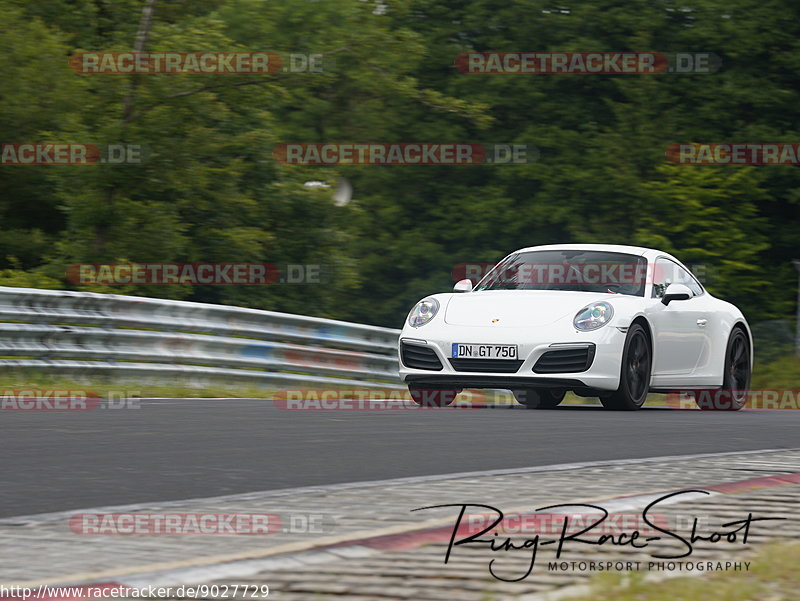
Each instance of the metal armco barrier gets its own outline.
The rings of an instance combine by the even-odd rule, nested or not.
[[[179,381],[199,387],[221,379],[269,387],[330,386],[401,389],[396,348],[399,330],[297,315],[228,306],[139,297],[56,290],[0,287],[0,361],[3,368],[33,370],[54,375],[73,376],[105,375],[112,378],[139,381]]]

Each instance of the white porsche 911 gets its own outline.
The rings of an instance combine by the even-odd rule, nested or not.
[[[640,409],[649,392],[693,391],[714,391],[715,402],[697,404],[704,409],[741,409],[746,402],[752,367],[752,336],[744,316],[735,306],[712,296],[677,258],[658,250],[618,245],[579,244],[538,246],[518,250],[503,259],[474,288],[471,280],[458,281],[452,293],[433,294],[419,301],[409,313],[399,341],[400,375],[418,404],[448,405],[463,388],[509,389],[526,407],[543,409],[558,406],[568,389],[584,397],[599,397],[605,408],[623,410]]]

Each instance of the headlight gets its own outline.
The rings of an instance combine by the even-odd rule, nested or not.
[[[598,302],[587,306],[577,313],[573,321],[574,326],[579,330],[584,331],[590,331],[598,329],[610,321],[613,316],[613,308],[609,303],[603,302]]]
[[[429,322],[436,314],[439,308],[438,300],[431,298],[418,302],[409,314],[408,319],[408,323],[413,327],[419,327]]]

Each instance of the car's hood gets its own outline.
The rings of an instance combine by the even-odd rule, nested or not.
[[[453,294],[447,305],[444,319],[447,324],[466,326],[523,327],[548,325],[566,317],[572,318],[577,312],[591,302],[604,299],[610,295],[572,291],[493,290]]]

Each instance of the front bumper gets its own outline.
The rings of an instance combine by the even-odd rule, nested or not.
[[[441,370],[418,369],[405,365],[399,350],[400,376],[404,382],[437,387],[481,388],[545,387],[575,389],[581,388],[612,391],[618,389],[621,359],[626,333],[610,324],[594,332],[578,332],[569,324],[553,324],[544,328],[471,327],[453,326],[441,322],[428,324],[419,328],[405,327],[401,334],[400,343],[430,349],[440,361]],[[523,363],[512,373],[484,371],[459,371],[449,362],[453,343],[496,344],[515,344],[518,348],[518,357]],[[533,369],[543,354],[556,350],[584,347],[594,345],[594,356],[588,369],[563,373],[538,373]]]

